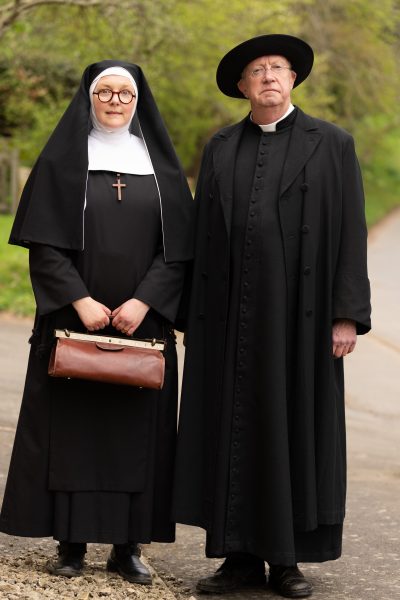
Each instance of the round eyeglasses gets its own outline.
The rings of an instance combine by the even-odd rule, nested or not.
[[[119,101],[123,104],[127,104],[131,103],[134,97],[136,97],[134,93],[126,89],[118,91],[113,91],[110,89],[107,88],[99,90],[98,92],[93,92],[94,95],[97,95],[100,102],[105,103],[109,102],[113,98],[114,94],[117,94]]]

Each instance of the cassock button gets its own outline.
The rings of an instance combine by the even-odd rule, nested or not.
[[[202,276],[205,280],[206,279],[208,278],[208,274],[206,272],[202,272]]]
[[[305,181],[300,187],[301,191],[306,192],[308,191],[309,187],[309,186]]]
[[[305,234],[309,233],[310,229],[308,225],[303,225],[301,229],[302,233]]]
[[[213,195],[210,191],[209,196],[209,198],[212,199],[213,197]]]
[[[263,166],[263,162],[261,161],[260,161],[256,164],[260,167]]]
[[[307,266],[308,267],[305,267],[303,272],[305,276],[308,276],[311,272],[311,267]]]
[[[255,188],[256,191],[259,191],[260,187],[259,189],[259,186],[256,185]]]
[[[251,211],[250,214],[251,217],[254,217],[255,216],[255,212],[253,211]]]
[[[305,315],[306,313],[306,317],[311,317],[313,315],[313,311],[311,309],[307,309]]]
[[[199,313],[198,316],[199,319],[204,319],[205,317],[204,313]]]

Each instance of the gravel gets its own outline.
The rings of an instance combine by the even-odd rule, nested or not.
[[[68,578],[51,575],[46,571],[46,564],[48,560],[56,557],[56,544],[53,540],[45,539],[36,540],[26,539],[22,544],[20,539],[1,535],[0,547],[0,598],[6,600],[42,600],[46,599],[69,600],[120,600],[124,599],[139,600],[176,600],[184,597],[178,592],[174,592],[174,580],[169,579],[167,584],[155,572],[148,560],[142,556],[142,560],[147,564],[153,575],[153,586],[142,586],[130,583],[124,580],[117,574],[107,572],[105,568],[110,546],[90,544],[86,556],[86,566],[82,576],[74,578]]]

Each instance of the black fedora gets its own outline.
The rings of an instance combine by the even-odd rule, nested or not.
[[[228,52],[221,60],[218,67],[216,76],[218,88],[226,95],[232,97],[245,98],[238,88],[237,84],[241,77],[242,72],[249,63],[259,57],[267,55],[282,55],[290,62],[293,70],[297,76],[293,87],[297,86],[305,80],[309,74],[312,68],[314,57],[312,48],[304,41],[299,38],[290,35],[280,34],[269,34],[255,37],[240,44]]]

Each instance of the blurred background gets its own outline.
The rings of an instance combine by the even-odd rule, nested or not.
[[[314,69],[307,82],[294,92],[294,102],[312,115],[335,122],[354,134],[363,172],[367,198],[367,220],[371,226],[400,202],[400,120],[398,108],[399,90],[400,2],[396,0],[258,0],[187,0],[0,0],[0,310],[22,315],[32,314],[34,306],[26,269],[27,253],[6,243],[21,187],[34,161],[77,88],[83,70],[88,64],[107,58],[118,58],[139,64],[143,68],[187,174],[194,185],[204,144],[216,130],[244,117],[248,109],[247,102],[223,97],[215,83],[215,71],[220,58],[235,45],[253,36],[268,33],[296,34],[311,44],[316,56]]]

